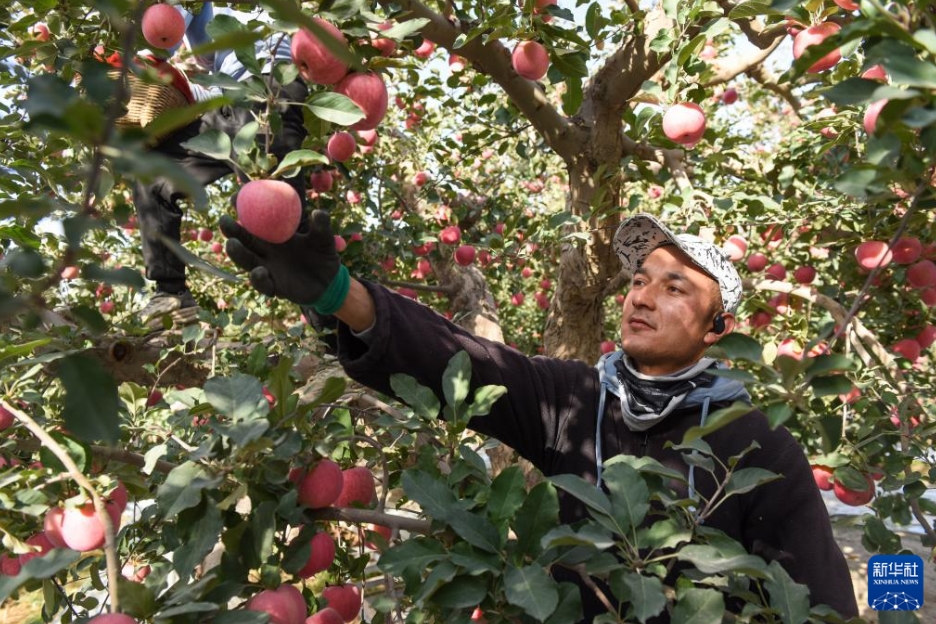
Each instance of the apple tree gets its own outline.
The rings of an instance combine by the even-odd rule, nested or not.
[[[751,616],[802,622],[810,613],[804,594],[783,571],[710,536],[664,484],[673,475],[655,463],[617,457],[608,465],[608,497],[572,476],[537,480],[484,455],[493,445],[465,428],[509,388],[469,388],[470,371],[459,357],[442,372],[447,396],[439,397],[402,376],[391,399],[350,385],[293,306],[257,296],[226,259],[215,224],[241,183],[231,179],[207,189],[147,148],[161,135],[217,106],[269,97],[258,76],[212,101],[171,111],[144,128],[122,127],[128,73],[159,81],[157,72],[128,62],[145,46],[144,5],[123,1],[54,3],[11,3],[2,10],[4,139],[0,215],[3,412],[0,600],[41,591],[43,620],[77,621],[111,610],[152,622],[301,622],[334,609],[344,622],[358,616],[364,592],[368,620],[578,621],[575,593],[547,573],[561,565],[608,584],[626,611],[609,620],[646,620],[665,610],[678,622],[700,613],[720,621],[727,601],[743,599]],[[472,331],[528,352],[591,361],[619,334],[620,298],[628,284],[610,245],[622,216],[644,210],[724,245],[746,279],[741,328],[717,348],[774,423],[789,426],[817,468],[817,483],[850,504],[869,505],[864,541],[870,552],[899,552],[902,540],[885,522],[921,525],[926,545],[936,545],[926,492],[932,481],[932,306],[936,304],[936,241],[933,237],[934,16],[927,5],[838,0],[503,3],[339,2],[323,4],[268,0],[274,23],[216,19],[211,30],[221,43],[179,54],[180,65],[219,46],[235,48],[252,70],[253,27],[285,37],[333,39],[311,49],[321,63],[280,63],[272,70],[280,82],[302,76],[312,87],[306,107],[307,146],[278,163],[263,151],[259,123],[230,140],[207,135],[189,147],[236,163],[252,179],[309,175],[308,206],[329,209],[343,259],[354,273],[415,297]],[[198,324],[147,335],[136,318],[146,295],[130,188],[134,179],[167,176],[191,198],[181,247],[201,308]],[[309,479],[331,461],[361,488],[368,495],[314,503],[304,492],[337,488]],[[557,524],[558,492],[583,500],[592,518],[576,529]],[[338,66],[388,88],[385,117],[371,107],[382,87],[357,88],[317,70]],[[631,537],[653,504],[673,510],[649,535]],[[676,562],[692,571],[668,594],[661,581]],[[735,475],[735,491],[773,477]],[[232,87],[220,77],[192,74],[193,81]],[[722,427],[741,414],[729,409],[714,420]],[[618,514],[622,496],[634,503],[631,515]],[[124,58],[119,72],[105,59]]]

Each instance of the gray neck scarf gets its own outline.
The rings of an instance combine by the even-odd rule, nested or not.
[[[704,373],[716,363],[715,359],[704,357],[692,366],[670,375],[654,376],[642,374],[636,370],[627,355],[623,355],[616,363],[618,387],[622,413],[626,425],[630,431],[643,431],[657,424],[682,405],[687,397],[697,388],[711,386],[715,380],[715,376]]]

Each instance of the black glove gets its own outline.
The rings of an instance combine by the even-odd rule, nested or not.
[[[251,234],[227,214],[220,219],[220,229],[227,238],[225,251],[235,264],[249,272],[251,284],[263,295],[285,298],[302,306],[314,306],[328,291],[330,300],[341,272],[345,278],[348,270],[340,271],[343,267],[336,250],[334,236],[330,227],[330,217],[327,211],[318,209],[313,211],[308,222],[287,241],[281,244],[269,243]]]

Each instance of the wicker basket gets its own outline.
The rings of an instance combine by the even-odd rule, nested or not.
[[[167,110],[186,107],[189,103],[185,96],[176,88],[170,84],[161,84],[149,82],[145,82],[132,73],[128,73],[127,78],[129,90],[129,97],[126,104],[127,108],[126,114],[117,120],[117,125],[125,127],[145,127],[154,119]],[[120,72],[116,70],[108,73],[112,80],[119,80]]]

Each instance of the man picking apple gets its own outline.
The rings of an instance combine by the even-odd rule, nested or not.
[[[155,282],[155,290],[140,315],[142,322],[152,329],[160,327],[164,316],[169,315],[174,322],[181,324],[194,322],[199,307],[186,284],[186,264],[163,241],[163,237],[180,243],[183,212],[178,202],[185,196],[168,180],[160,178],[153,181],[138,181],[134,188],[134,202],[140,226],[146,277]],[[281,119],[281,129],[274,135],[266,137],[268,144],[263,147],[279,160],[292,151],[300,148],[307,133],[303,121],[301,107],[287,104],[306,101],[308,90],[301,78],[281,86],[268,78],[276,62],[292,63],[289,37],[279,34],[255,42],[255,55],[262,67],[263,76],[257,78],[243,65],[233,50],[216,51],[198,59],[213,73],[227,76],[241,82],[260,79],[274,92],[277,103],[275,112]],[[233,106],[227,105],[212,111],[162,139],[153,150],[175,161],[205,186],[231,173],[243,176],[230,162],[187,149],[184,143],[210,130],[220,131],[232,138],[247,124],[257,119],[267,103],[246,101]],[[224,8],[215,12],[211,2],[206,2],[195,16],[177,6],[172,9],[181,13],[186,25],[185,36],[188,46],[195,49],[210,41],[206,27],[216,14],[230,15],[245,23],[267,19],[264,13],[243,13]],[[222,94],[220,88],[189,84],[196,101],[206,100]],[[300,174],[285,180],[305,202],[304,176]]]
[[[473,430],[497,438],[518,451],[546,475],[575,474],[601,487],[603,460],[619,454],[649,456],[687,476],[679,495],[702,501],[715,497],[718,484],[709,472],[695,470],[669,443],[679,444],[688,428],[704,424],[711,413],[734,402],[751,403],[742,383],[712,373],[720,365],[704,353],[735,327],[735,314],[742,296],[742,280],[721,248],[692,235],[675,234],[650,215],[638,214],[623,221],[614,238],[614,249],[634,282],[622,305],[621,351],[606,354],[596,367],[577,361],[525,356],[510,347],[475,336],[424,306],[376,284],[352,278],[337,256],[327,213],[315,210],[308,225],[283,244],[270,244],[254,237],[225,216],[220,223],[230,258],[249,273],[252,284],[263,294],[282,297],[337,318],[337,355],[348,376],[380,392],[393,395],[389,379],[394,373],[410,374],[444,401],[441,373],[452,356],[462,350],[470,355],[473,388],[493,383],[509,389],[486,416],[474,417],[468,424]],[[779,562],[794,580],[809,587],[811,605],[828,604],[848,618],[858,613],[847,563],[833,538],[829,517],[801,447],[784,427],[771,429],[764,414],[752,407],[748,414],[704,438],[723,463],[756,442],[759,446],[741,459],[743,467],[761,467],[782,477],[727,500],[703,521],[706,527],[720,530],[766,560]],[[589,622],[607,610],[575,572],[556,567],[554,577],[580,586],[584,621]],[[572,523],[586,515],[581,502],[569,496],[560,499],[562,521]],[[665,610],[658,621],[670,620]]]

